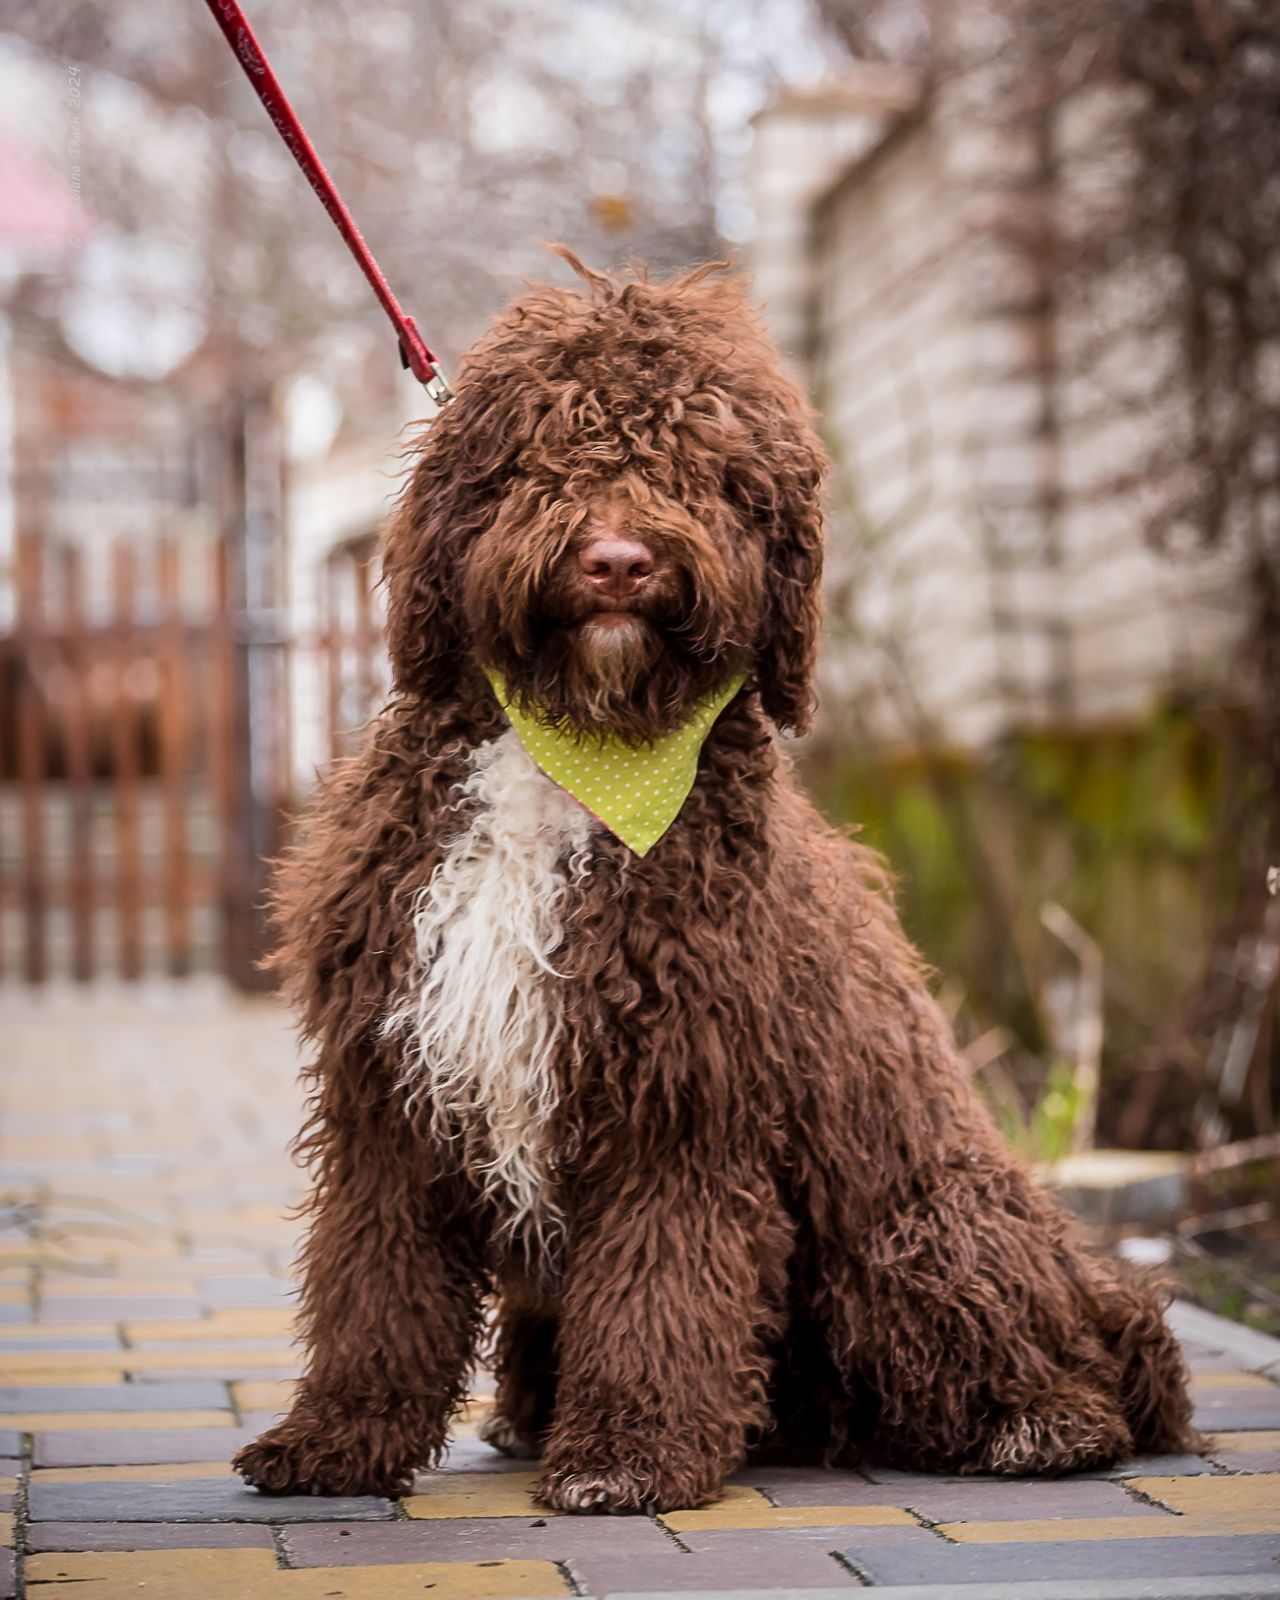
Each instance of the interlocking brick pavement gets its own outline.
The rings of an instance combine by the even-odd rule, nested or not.
[[[531,1501],[529,1468],[493,1455],[475,1437],[490,1386],[481,1376],[443,1472],[423,1475],[404,1499],[263,1499],[229,1473],[230,1454],[287,1405],[298,1371],[288,1287],[300,1180],[283,1153],[300,1115],[289,1026],[277,1007],[194,985],[169,990],[0,996],[0,1049],[5,1059],[0,1156],[0,1523],[17,1563],[0,1574],[0,1600],[21,1593],[33,1600],[374,1600],[700,1594],[785,1595],[825,1600],[867,1585],[900,1600],[1126,1598],[1280,1596],[1280,1347],[1187,1311],[1200,1424],[1212,1433],[1204,1457],[1156,1458],[1058,1481],[1020,1482],[933,1477],[870,1466],[862,1473],[762,1467],[741,1472],[718,1504],[646,1518],[577,1518],[551,1514]]]

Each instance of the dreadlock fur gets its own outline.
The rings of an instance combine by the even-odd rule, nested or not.
[[[281,880],[279,965],[314,1047],[309,1118],[298,1147],[316,1174],[303,1265],[302,1327],[310,1358],[291,1414],[235,1459],[241,1474],[267,1492],[394,1493],[440,1455],[481,1340],[485,1299],[497,1292],[497,1405],[485,1434],[500,1449],[541,1456],[540,1497],[567,1511],[698,1505],[752,1452],[944,1471],[1057,1472],[1191,1443],[1185,1373],[1157,1291],[1125,1269],[1081,1254],[1057,1209],[1007,1150],[978,1099],[895,914],[881,861],[827,827],[798,789],[776,731],[805,728],[819,616],[821,455],[803,407],[733,281],[697,273],[668,283],[616,282],[586,271],[587,291],[532,290],[471,353],[454,401],[428,431],[384,547],[395,690],[361,754],[335,771]],[[582,730],[651,738],[745,664],[750,675],[703,745],[696,787],[659,845],[639,859],[521,760],[482,669],[495,666],[521,705]],[[605,617],[578,558],[599,530],[641,537],[654,565],[636,601]]]

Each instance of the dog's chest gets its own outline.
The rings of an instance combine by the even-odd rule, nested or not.
[[[549,1178],[553,1118],[558,1100],[557,1058],[563,1031],[566,988],[552,960],[563,938],[566,906],[572,883],[585,873],[593,820],[583,808],[537,769],[512,729],[477,750],[458,798],[460,828],[414,909],[415,964],[409,992],[393,1022],[407,1034],[405,1081],[414,1096],[427,1100],[438,1134],[460,1142],[464,1161],[501,1209],[508,1229],[545,1241],[560,1223]]]

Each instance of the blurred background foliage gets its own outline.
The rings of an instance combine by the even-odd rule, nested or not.
[[[1020,1141],[1043,1160],[1064,1154],[1062,1124],[1073,1121],[1074,1098],[1064,1097],[1063,1066],[1054,1054],[1055,1024],[1046,1002],[1060,959],[1037,914],[1047,901],[1062,905],[1105,951],[1103,1088],[1098,1131],[1104,1143],[1184,1148],[1191,1111],[1188,1092],[1137,1094],[1151,1042],[1164,1030],[1170,1007],[1200,977],[1207,944],[1241,892],[1238,844],[1242,819],[1267,804],[1258,769],[1243,762],[1230,715],[1204,716],[1185,704],[1166,704],[1142,726],[1105,730],[1035,730],[1009,736],[980,760],[965,754],[915,752],[886,761],[871,748],[816,747],[804,755],[804,773],[828,815],[851,823],[894,865],[905,922],[934,962],[970,1043],[994,1030],[1025,1110]],[[1011,1100],[997,1095],[1007,1124]]]

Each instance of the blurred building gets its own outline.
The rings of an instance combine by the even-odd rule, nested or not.
[[[1097,193],[1125,164],[1109,102],[1082,95],[1058,112],[1046,138],[995,125],[980,84],[955,82],[932,94],[903,69],[865,65],[823,90],[781,94],[756,120],[752,183],[757,220],[754,271],[774,332],[814,395],[835,465],[824,696],[829,723],[855,704],[863,727],[891,741],[979,748],[1009,728],[1135,720],[1174,687],[1227,695],[1242,612],[1239,569],[1230,554],[1154,552],[1147,546],[1137,468],[1189,401],[1165,380],[1172,330],[1152,325],[1140,275],[1119,261],[1085,291],[1066,290],[1053,264],[1019,242],[1048,214],[1070,220],[1076,196]]]

